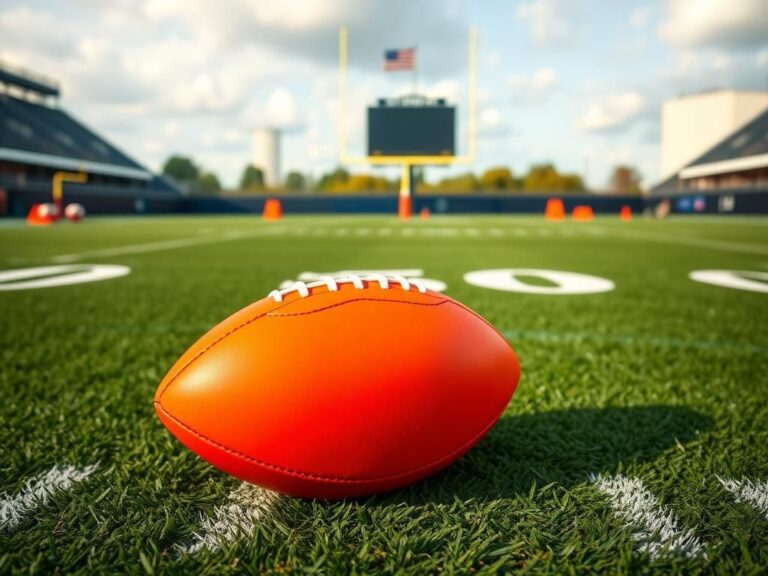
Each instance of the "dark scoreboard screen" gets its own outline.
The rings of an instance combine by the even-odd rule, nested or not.
[[[368,156],[455,156],[455,107],[446,105],[416,106],[381,105],[368,108]]]

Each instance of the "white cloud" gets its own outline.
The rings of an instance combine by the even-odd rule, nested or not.
[[[628,91],[623,93],[610,94],[591,104],[579,120],[579,125],[583,130],[594,132],[608,131],[623,128],[638,117],[645,108],[645,99],[638,91]]]
[[[630,18],[630,25],[635,28],[640,29],[645,28],[648,24],[650,20],[652,12],[650,6],[641,6],[632,11]]]
[[[267,121],[270,125],[285,128],[294,127],[300,123],[300,120],[296,100],[293,94],[284,88],[281,87],[274,90],[270,95],[266,104],[266,111]]]
[[[514,75],[509,78],[509,84],[511,88],[513,102],[521,104],[539,104],[545,101],[557,85],[558,81],[558,74],[554,69],[548,68],[541,68],[532,74],[526,74]]]
[[[443,79],[420,89],[420,92],[431,98],[444,98],[450,103],[460,103],[463,96],[463,90],[464,86],[456,80],[452,79]],[[406,92],[410,93],[410,89]]]
[[[764,0],[671,0],[667,5],[666,15],[659,27],[660,36],[669,44],[685,47],[703,47],[744,48],[765,46],[768,35],[768,8]]]
[[[563,0],[534,0],[528,3],[524,3],[517,6],[517,17],[527,23],[529,27],[529,33],[534,44],[543,47],[569,45],[573,43],[577,35],[577,31],[574,4]]]
[[[482,110],[479,115],[478,136],[487,138],[504,136],[510,134],[510,128],[504,115],[497,107],[489,107]]]
[[[373,0],[338,0],[334,1],[302,0],[285,0],[278,2],[254,2],[250,0],[228,0],[224,10],[219,4],[205,0],[150,0],[145,7],[145,15],[155,24],[180,24],[189,33],[211,49],[251,46],[269,47],[285,56],[291,56],[310,62],[335,66],[338,56],[336,41],[339,27],[346,24],[350,30],[350,66],[370,68],[372,62],[378,62],[381,49],[404,42],[419,41],[419,63],[422,76],[455,71],[464,54],[466,25],[461,18],[462,11],[440,0],[421,0],[418,12],[429,14],[429,18],[404,18],[403,14],[413,13],[412,0],[390,0],[386,3]]]

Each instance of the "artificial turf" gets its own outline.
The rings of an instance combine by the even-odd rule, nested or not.
[[[0,292],[0,493],[11,496],[30,478],[57,465],[99,465],[93,476],[32,512],[16,528],[0,528],[0,572],[152,573],[465,573],[484,574],[519,570],[534,573],[765,573],[768,569],[768,517],[726,493],[718,478],[768,480],[768,294],[694,283],[687,275],[697,269],[768,271],[768,220],[759,218],[672,218],[666,221],[599,219],[592,223],[548,223],[537,217],[439,217],[405,224],[389,217],[292,217],[271,224],[252,217],[93,218],[80,223],[33,229],[11,220],[0,224],[0,270],[57,264],[123,264],[132,272],[121,278],[72,286]],[[252,534],[191,555],[178,552],[239,483],[193,455],[168,433],[153,414],[152,396],[164,373],[194,340],[220,320],[304,271],[421,268],[425,277],[445,281],[448,294],[481,313],[507,337],[519,355],[523,373],[519,388],[500,422],[474,450],[440,474],[403,490],[362,500],[330,503],[280,497]],[[638,479],[706,545],[706,555],[652,557],[638,550],[631,525],[615,514],[591,478],[618,474]],[[497,268],[534,268],[578,272],[613,280],[616,289],[598,294],[557,296],[511,293],[468,285],[462,278],[468,271]]]

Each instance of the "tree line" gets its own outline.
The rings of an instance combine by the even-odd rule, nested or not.
[[[425,181],[423,168],[417,167],[414,171],[416,191],[424,193],[463,193],[482,192],[537,193],[556,192],[563,193],[588,191],[581,176],[575,173],[560,172],[552,162],[532,165],[527,172],[518,176],[510,168],[502,166],[490,168],[479,174],[468,172],[443,178],[435,183]],[[389,193],[399,190],[400,178],[391,179],[367,173],[351,173],[342,167],[337,167],[315,180],[297,171],[288,172],[282,184],[277,187],[266,187],[263,169],[248,163],[243,170],[236,190],[229,192],[252,193],[282,192],[345,194],[364,193]],[[223,189],[216,174],[199,166],[191,158],[173,154],[163,165],[163,175],[175,181],[191,194],[207,194],[218,193]],[[618,165],[613,170],[605,191],[617,193],[636,194],[642,192],[641,177],[638,171],[630,166]]]

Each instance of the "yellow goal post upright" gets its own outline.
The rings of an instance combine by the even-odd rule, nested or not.
[[[348,29],[342,26],[339,30],[339,112],[338,121],[339,159],[341,164],[392,165],[402,165],[402,174],[399,194],[398,213],[400,218],[407,219],[411,214],[411,197],[413,188],[412,175],[412,167],[419,165],[435,165],[470,164],[474,162],[476,153],[477,107],[477,54],[477,29],[471,26],[468,31],[467,48],[468,53],[467,126],[467,142],[466,153],[462,155],[400,155],[350,156],[347,151],[347,121],[348,111],[347,86],[348,64]]]
[[[58,207],[59,212],[63,214],[63,186],[64,182],[72,182],[81,183],[86,182],[88,177],[87,174],[81,166],[80,172],[75,172],[59,171],[54,174],[52,180],[52,197],[53,203]]]

